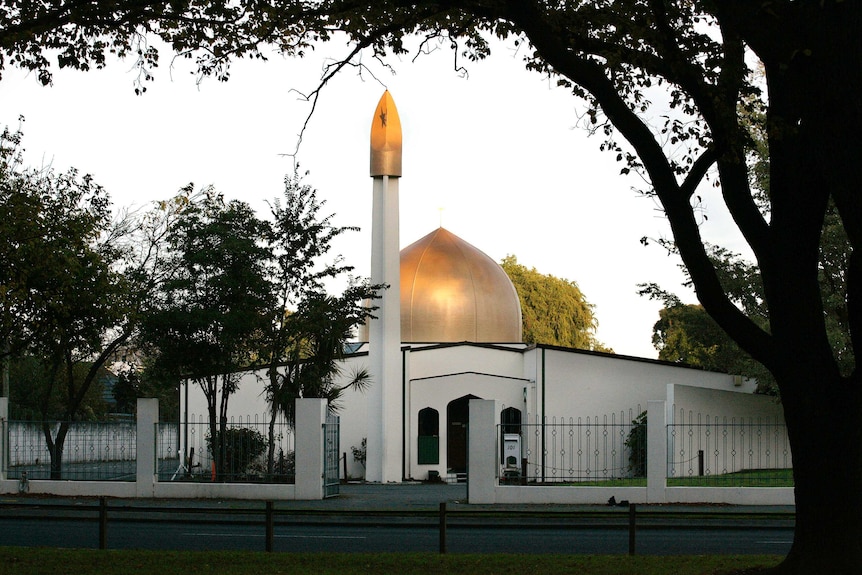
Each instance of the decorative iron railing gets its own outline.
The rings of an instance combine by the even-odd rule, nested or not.
[[[62,422],[6,421],[2,431],[7,440],[8,452],[7,460],[2,462],[9,479],[32,479],[99,480],[134,481],[136,471],[136,431],[134,422]]]
[[[289,483],[293,483],[295,479],[294,438],[292,427],[282,420],[273,423],[249,418],[231,418],[223,424],[212,425],[204,419],[180,423],[178,427],[178,441],[172,449],[167,445],[159,451],[169,455],[159,462],[159,481],[176,480],[193,481]]]
[[[640,412],[640,408],[601,416],[594,416],[571,418],[548,418],[518,425],[508,423],[500,426],[501,452],[500,479],[504,482],[517,482],[537,484],[554,484],[575,483],[588,485],[592,483],[601,484],[612,480],[625,483],[636,476],[639,468],[638,459],[641,455],[632,433],[635,426],[633,422]],[[520,452],[521,457],[517,465],[512,466],[513,452]]]
[[[696,414],[682,410],[674,411],[673,421],[667,426],[668,442],[667,476],[669,485],[744,486],[792,486],[792,457],[785,424],[763,419],[742,419]]]

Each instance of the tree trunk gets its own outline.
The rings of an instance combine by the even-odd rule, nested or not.
[[[50,461],[50,480],[62,480],[62,468],[64,447],[70,424],[67,420],[60,423],[56,437],[52,437],[51,423],[43,420],[42,425],[43,431],[49,451]]]
[[[862,496],[862,428],[857,420],[862,408],[858,386],[846,380],[829,381],[808,379],[804,374],[788,382],[789,375],[779,380],[792,451],[796,502],[796,528],[792,550],[776,571],[783,574],[804,574],[827,573],[831,575],[858,574],[862,565]],[[803,386],[807,388],[808,393],[799,393]],[[796,393],[784,391],[796,388]]]

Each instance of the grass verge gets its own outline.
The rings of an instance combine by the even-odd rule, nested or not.
[[[672,487],[794,487],[794,482],[791,469],[754,469],[722,474],[714,474],[701,476],[693,475],[689,476],[671,477],[667,478],[667,486]],[[626,478],[602,480],[588,480],[576,482],[554,483],[553,482],[544,484],[550,486],[571,486],[590,487],[594,486],[607,487],[647,487],[647,481],[646,477],[636,477],[632,478]]]
[[[207,552],[108,550],[0,547],[0,575],[55,575],[59,573],[73,573],[77,575],[196,575],[200,574],[239,575],[361,575],[378,574],[418,575],[522,575],[526,573],[596,575],[708,575],[731,574],[744,569],[774,566],[782,559],[778,556],[636,556],[461,554],[442,555],[430,553],[354,554],[272,553],[215,551]]]

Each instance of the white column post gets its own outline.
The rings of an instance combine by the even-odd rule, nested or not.
[[[154,485],[157,479],[156,460],[157,447],[156,442],[156,425],[159,420],[159,404],[157,399],[151,398],[138,398],[137,403],[136,444],[136,497],[148,498],[154,497]]]
[[[311,398],[296,399],[295,410],[295,485],[296,500],[319,500],[323,498],[324,454],[324,428],[327,412],[327,404],[325,399]]]
[[[652,503],[662,503],[666,502],[668,446],[667,441],[667,421],[666,402],[662,400],[648,400],[647,405],[647,502]]]
[[[469,401],[467,483],[468,502],[472,504],[492,504],[496,502],[498,455],[500,450],[499,437],[500,410],[497,401],[473,399]]]

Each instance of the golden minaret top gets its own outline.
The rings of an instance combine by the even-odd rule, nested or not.
[[[388,90],[381,96],[375,111],[371,129],[370,164],[370,173],[371,177],[380,176],[400,177],[402,170],[402,136],[400,119],[393,100]]]

